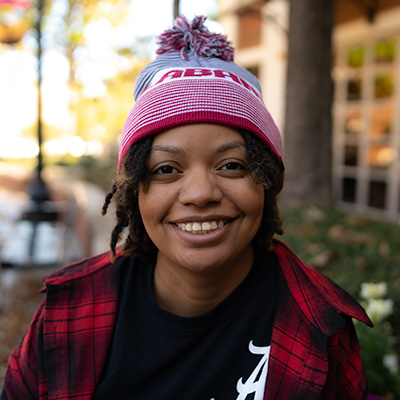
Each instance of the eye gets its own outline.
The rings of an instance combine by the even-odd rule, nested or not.
[[[166,182],[164,183],[172,182],[178,179],[181,175],[181,170],[177,167],[172,164],[157,164],[159,165],[155,165],[151,171],[151,178],[153,181]]]
[[[225,164],[221,167],[221,170],[245,170],[246,168],[245,166],[237,162],[229,162]]]
[[[241,178],[248,174],[248,169],[247,165],[243,162],[235,161],[227,161],[222,163],[222,164],[218,170],[219,175],[228,178]]]
[[[168,165],[164,165],[153,171],[153,174],[164,175],[178,173],[179,171],[175,168],[172,166]]]

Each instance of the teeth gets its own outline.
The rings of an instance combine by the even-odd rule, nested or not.
[[[194,223],[192,229],[195,232],[200,231],[202,228],[201,224],[199,223]]]
[[[224,226],[225,225],[225,221],[221,220],[219,221],[208,221],[201,223],[197,222],[189,223],[178,223],[177,226],[184,231],[191,232],[192,232],[196,234],[208,233]]]
[[[202,223],[202,227],[201,225],[202,230],[207,230],[207,231],[211,230],[211,223],[207,222]]]

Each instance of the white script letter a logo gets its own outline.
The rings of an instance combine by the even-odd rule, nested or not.
[[[270,346],[260,347],[253,345],[253,340],[249,344],[249,351],[253,354],[263,355],[263,356],[254,370],[246,382],[243,383],[243,379],[242,377],[238,380],[237,385],[237,390],[239,394],[236,400],[246,400],[246,398],[249,394],[254,393],[254,400],[263,400],[266,379],[268,367],[268,363],[270,350]]]

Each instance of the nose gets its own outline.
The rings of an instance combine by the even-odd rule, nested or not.
[[[183,179],[182,185],[179,196],[180,203],[184,205],[194,205],[198,207],[204,207],[210,204],[220,203],[223,197],[223,193],[217,181],[217,177],[210,171],[201,168],[197,168],[192,171],[186,173],[186,175]]]

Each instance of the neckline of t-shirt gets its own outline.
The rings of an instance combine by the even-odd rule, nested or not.
[[[152,316],[162,328],[174,333],[184,335],[201,333],[232,317],[261,289],[261,285],[255,285],[262,277],[265,274],[269,274],[272,278],[276,274],[272,271],[268,271],[265,264],[270,264],[271,267],[275,268],[275,263],[273,259],[273,255],[269,252],[260,254],[256,252],[252,268],[246,277],[234,291],[225,299],[214,308],[205,314],[193,317],[183,317],[172,313],[160,307],[154,296],[153,289],[153,279],[155,263],[149,268],[142,269],[142,279],[143,285],[141,285],[143,298],[148,309]]]

